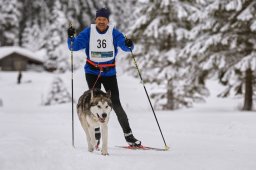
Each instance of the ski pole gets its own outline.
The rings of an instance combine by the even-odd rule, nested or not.
[[[74,142],[74,97],[73,82],[73,38],[72,40],[73,36],[71,39],[70,49],[71,53],[71,88],[72,104],[72,146],[75,147]],[[70,27],[72,27],[72,23],[70,23]]]
[[[134,64],[137,70],[142,83],[146,94],[151,107],[153,113],[158,126],[160,132],[164,143],[165,145],[165,150],[169,150],[169,147],[167,145],[163,135],[162,131],[160,127],[160,124],[159,123],[153,107],[150,99],[146,88],[143,80],[138,66],[136,60],[134,56],[131,48],[129,48],[133,59]]]

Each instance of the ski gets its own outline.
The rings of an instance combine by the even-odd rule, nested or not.
[[[153,147],[143,146],[142,145],[138,147],[134,146],[115,146],[117,147],[126,149],[135,150],[148,150],[163,151],[167,151],[168,149],[161,148],[157,148]]]

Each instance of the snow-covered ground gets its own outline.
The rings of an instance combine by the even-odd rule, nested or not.
[[[165,152],[153,151],[136,151],[117,148],[116,145],[126,145],[122,132],[114,112],[112,113],[109,125],[109,156],[103,156],[98,152],[88,153],[84,133],[75,114],[75,148],[72,147],[71,136],[71,103],[52,106],[41,106],[43,100],[47,94],[48,87],[55,75],[45,73],[23,72],[23,84],[16,85],[17,72],[0,72],[0,100],[2,100],[2,107],[0,104],[0,170],[121,170],[157,170],[252,170],[256,170],[256,112],[238,112],[237,108],[241,99],[219,99],[213,95],[207,99],[207,103],[196,104],[194,108],[174,111],[156,111],[166,141],[171,150]],[[164,148],[163,142],[153,115],[142,87],[138,80],[119,73],[118,79],[122,104],[128,115],[135,137],[141,139],[144,145]],[[75,98],[77,99],[87,87],[82,68],[74,74]],[[214,95],[221,90],[217,83],[210,82],[211,91]],[[59,75],[66,82],[66,86],[70,89],[70,74]]]

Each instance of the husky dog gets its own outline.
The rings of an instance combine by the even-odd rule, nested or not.
[[[91,152],[95,149],[98,149],[96,148],[97,142],[95,136],[95,128],[101,128],[102,138],[102,149],[101,151],[102,155],[108,155],[108,124],[110,113],[112,109],[111,95],[110,91],[106,93],[105,93],[99,89],[95,89],[93,90],[89,90],[84,92],[84,93],[79,99],[77,106],[77,111],[79,119],[84,130],[86,134],[88,146],[88,151]]]

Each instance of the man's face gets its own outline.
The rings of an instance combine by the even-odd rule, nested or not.
[[[102,32],[106,30],[109,22],[107,18],[103,17],[97,17],[95,21],[96,25],[97,28]]]

